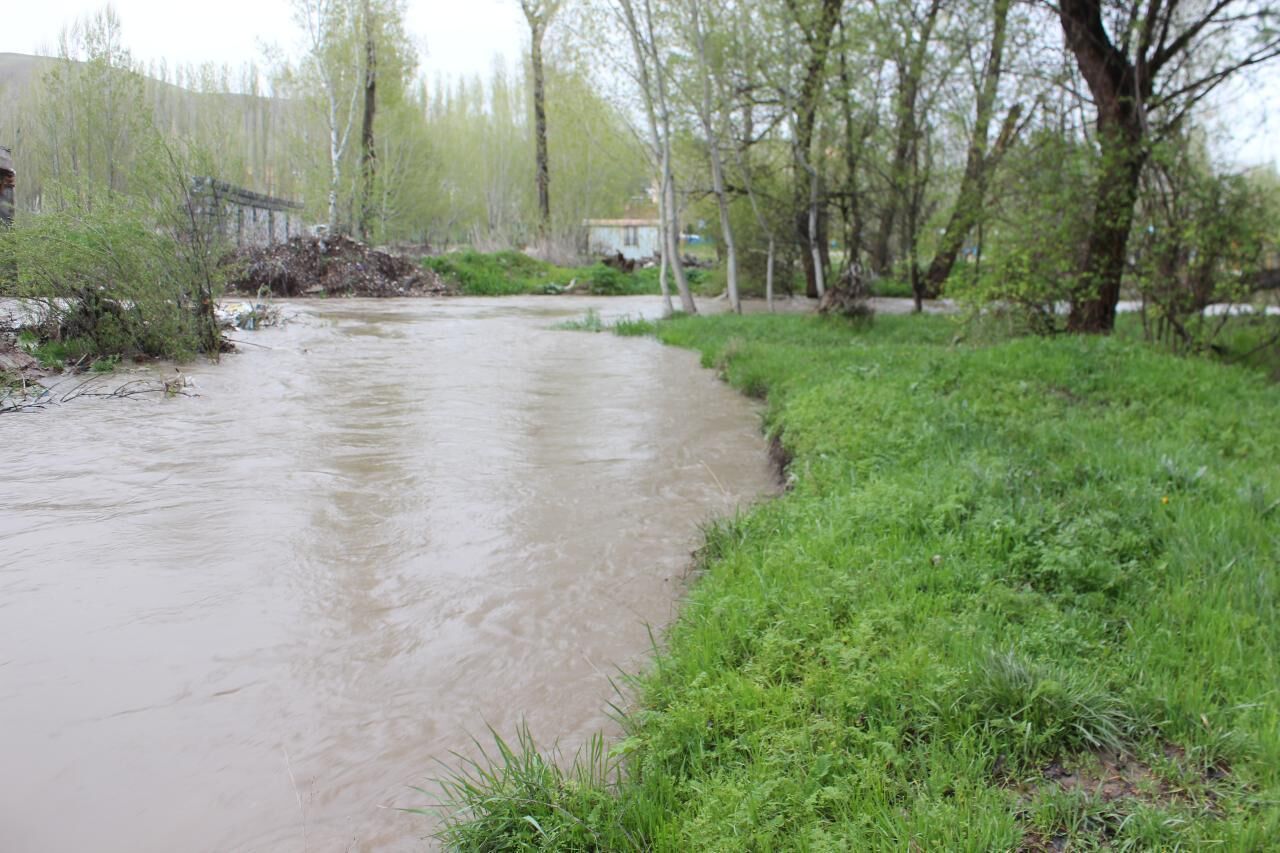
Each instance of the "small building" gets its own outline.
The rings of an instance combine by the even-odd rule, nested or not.
[[[618,219],[614,220],[587,220],[585,224],[589,254],[611,256],[622,255],[626,260],[637,261],[646,260],[658,256],[661,250],[660,221],[649,219]]]
[[[213,232],[219,234],[239,248],[250,247],[262,247],[284,242],[304,232],[303,207],[300,203],[260,194],[207,177],[193,178],[193,195],[199,216],[203,217]]]
[[[16,172],[11,150],[7,148],[0,147],[0,223],[7,224],[12,224],[15,213],[15,198]]]

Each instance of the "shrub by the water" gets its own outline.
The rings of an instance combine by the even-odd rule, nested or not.
[[[40,314],[31,332],[39,338],[39,354],[49,367],[61,362],[76,363],[102,357],[139,355],[182,359],[201,351],[217,354],[220,340],[211,308],[221,289],[221,280],[200,246],[179,239],[162,225],[152,200],[104,193],[89,200],[70,203],[51,212],[26,215],[0,233],[0,267],[13,272],[0,280],[0,294],[27,300]],[[181,216],[177,209],[162,211],[165,218]]]

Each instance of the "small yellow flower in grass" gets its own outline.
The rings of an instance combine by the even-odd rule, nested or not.
[[[1166,495],[1161,498],[1162,505],[1169,505],[1170,501],[1170,497]]]

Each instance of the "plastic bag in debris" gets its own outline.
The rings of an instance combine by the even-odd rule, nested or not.
[[[241,302],[219,305],[215,310],[215,316],[220,327],[224,329],[237,329],[247,331],[253,331],[260,328],[279,325],[282,319],[280,309],[270,305]]]

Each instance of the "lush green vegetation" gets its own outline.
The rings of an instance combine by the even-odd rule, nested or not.
[[[604,332],[608,327],[595,309],[588,309],[583,317],[562,322],[555,327],[558,329],[568,331],[582,331],[596,333]]]
[[[626,273],[601,263],[583,267],[560,267],[515,251],[487,253],[468,250],[424,259],[423,264],[460,288],[463,295],[480,296],[499,296],[529,294],[557,294],[567,292],[572,285],[573,292],[609,296],[655,294],[659,292],[658,269],[652,268]]]
[[[214,264],[212,247],[202,241],[181,239],[180,176],[166,182],[163,172],[151,185],[153,194],[150,198],[103,193],[78,197],[71,191],[50,198],[50,212],[28,216],[0,233],[0,267],[15,272],[0,280],[0,296],[23,298],[35,309],[36,320],[21,333],[16,343],[50,368],[73,367],[106,369],[124,355],[186,359],[198,352],[217,354],[221,339],[210,307],[221,290],[221,277]]]
[[[769,398],[767,427],[792,456],[789,493],[709,530],[699,579],[650,672],[638,680],[639,702],[611,759],[595,750],[569,773],[531,757],[529,742],[508,748],[451,790],[475,817],[449,831],[453,845],[474,850],[1011,850],[1067,841],[1071,848],[1268,850],[1280,833],[1280,624],[1277,612],[1280,546],[1280,391],[1256,372],[1173,356],[1116,338],[1025,338],[988,345],[959,344],[957,321],[925,317],[881,318],[868,327],[799,316],[676,318],[657,330],[665,342],[697,349],[741,391]]]

